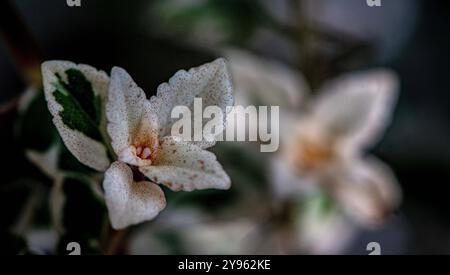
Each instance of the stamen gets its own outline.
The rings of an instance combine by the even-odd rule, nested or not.
[[[141,155],[143,148],[140,146],[139,145],[136,149],[136,154],[137,156]]]
[[[142,156],[140,156],[144,159],[148,159],[150,157],[151,153],[151,152],[150,148],[146,147],[143,149]]]

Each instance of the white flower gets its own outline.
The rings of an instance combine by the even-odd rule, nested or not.
[[[399,204],[401,193],[391,170],[380,161],[373,157],[365,156],[365,151],[379,140],[391,118],[392,110],[395,104],[398,85],[398,79],[393,72],[385,70],[372,70],[366,72],[344,75],[326,84],[319,92],[319,96],[310,102],[308,110],[301,114],[300,118],[294,119],[286,117],[282,118],[286,128],[281,130],[285,135],[285,141],[282,145],[281,153],[275,161],[274,166],[276,188],[281,194],[292,193],[294,188],[304,189],[318,186],[328,191],[351,216],[364,225],[372,225],[377,224],[385,220]]]
[[[52,61],[43,63],[44,84],[48,105],[60,134],[68,149],[83,163],[100,171],[106,170],[103,183],[105,198],[113,229],[121,229],[130,225],[153,219],[166,205],[164,193],[158,184],[162,184],[175,191],[181,190],[188,191],[211,188],[226,189],[230,188],[230,180],[213,153],[203,150],[215,144],[207,141],[193,142],[184,141],[177,137],[169,135],[173,121],[170,116],[173,107],[181,105],[191,108],[195,97],[203,97],[203,107],[214,105],[223,109],[233,104],[231,83],[224,60],[218,60],[187,71],[182,70],[178,72],[166,83],[161,84],[158,88],[157,95],[147,100],[144,91],[139,88],[126,71],[118,67],[112,68],[110,80],[105,74],[85,65],[78,65],[64,61]],[[91,129],[90,125],[76,124],[78,118],[63,114],[65,101],[55,96],[55,83],[65,75],[70,67],[81,71],[92,84],[94,97],[99,94],[106,103],[101,105],[100,112],[106,115],[99,118],[91,115],[92,121],[98,120],[100,134]],[[110,163],[107,153],[107,147],[111,147],[116,161]],[[66,95],[65,89],[60,89],[62,95]],[[88,114],[89,106],[83,107]],[[107,142],[105,147],[100,141]],[[76,106],[85,104],[81,101]],[[64,87],[72,85],[68,82]]]

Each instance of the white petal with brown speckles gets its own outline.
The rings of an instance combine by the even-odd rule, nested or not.
[[[133,165],[139,166],[144,165],[150,165],[152,161],[147,161],[138,157],[136,151],[139,146],[152,148],[157,142],[157,132],[158,126],[157,117],[145,95],[144,91],[138,87],[129,74],[123,69],[118,67],[114,67],[111,72],[111,79],[106,107],[106,111],[108,122],[107,129],[112,142],[112,146],[119,159]]]
[[[176,106],[185,106],[191,109],[193,115],[193,106],[194,98],[203,98],[203,103],[202,108],[209,106],[216,106],[221,108],[223,113],[223,121],[225,126],[226,114],[226,106],[233,106],[232,85],[230,76],[224,59],[220,58],[210,63],[207,63],[198,67],[192,68],[188,71],[180,70],[166,83],[161,84],[158,88],[157,92],[157,96],[151,97],[150,102],[155,109],[158,116],[158,120],[160,127],[160,136],[165,136],[170,135],[170,131],[175,119],[171,119],[171,115],[172,109]],[[214,142],[205,141],[193,142],[203,148],[214,146]]]
[[[229,178],[218,161],[213,153],[202,149],[194,144],[182,141],[178,138],[174,137],[166,137],[161,140],[159,152],[153,166],[148,166],[140,167],[139,170],[151,180],[158,183],[163,184],[175,191],[181,190],[186,191],[199,190],[212,188],[219,189],[228,189],[231,183]]]
[[[137,182],[133,181],[133,174],[131,170],[125,163],[119,162],[114,162],[106,172],[103,184],[105,192],[105,199],[112,227],[117,230],[125,228],[131,225],[140,223],[146,221],[151,220],[156,217],[161,210],[165,208],[166,204],[164,194],[160,187],[153,183],[148,181],[143,181]]]

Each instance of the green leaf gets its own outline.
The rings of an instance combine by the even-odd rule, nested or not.
[[[65,125],[67,125],[70,129],[79,131],[91,138],[98,141],[103,142],[103,139],[99,129],[99,125],[101,120],[101,109],[100,98],[94,91],[90,82],[86,78],[81,71],[72,68],[65,71],[68,81],[66,84],[60,75],[56,74],[58,82],[54,83],[55,89],[53,93],[55,99],[63,108],[59,113]]]
[[[334,201],[330,195],[324,191],[318,190],[313,193],[303,200],[299,201],[300,205],[298,205],[306,211],[313,211],[321,217],[326,217],[332,214],[337,210],[336,205]]]
[[[45,100],[44,94],[42,89],[40,89],[33,98],[27,107],[21,115],[18,122],[17,133],[20,143],[25,148],[43,152],[48,149],[57,136],[57,132],[52,120],[51,115],[47,108],[47,104]]]

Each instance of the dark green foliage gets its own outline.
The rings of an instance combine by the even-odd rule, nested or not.
[[[83,179],[74,176],[70,176],[66,178],[65,177],[62,188],[65,198],[65,203],[63,209],[63,225],[66,231],[73,234],[78,234],[84,236],[98,237],[100,235],[101,227],[103,223],[104,214],[106,211],[105,206],[101,199],[94,193],[89,183]]]
[[[188,6],[181,10],[171,14],[166,19],[168,24],[170,24],[174,29],[178,30],[182,33],[188,31],[203,20],[212,20],[217,23],[230,42],[240,44],[249,40],[257,28],[267,26],[271,24],[271,17],[266,11],[264,7],[259,1],[253,0],[209,0]],[[162,5],[166,4],[162,1]]]
[[[54,83],[56,89],[53,93],[55,99],[63,108],[60,115],[65,125],[74,130],[80,131],[81,132],[95,140],[102,142],[103,140],[100,132],[98,128],[101,119],[100,100],[94,91],[91,84],[80,71],[74,69],[70,69],[66,71],[68,82],[67,84],[62,80],[61,76],[57,75],[58,79],[58,83]]]
[[[66,247],[67,243],[72,242],[78,242],[82,247],[82,254],[90,254],[98,252],[98,241],[100,237],[105,218],[106,209],[104,203],[94,192],[90,183],[80,176],[71,175],[66,177],[62,184],[62,190],[65,200],[63,207],[62,220],[62,225],[64,229],[64,234],[60,239],[57,250],[62,254],[68,254]]]

